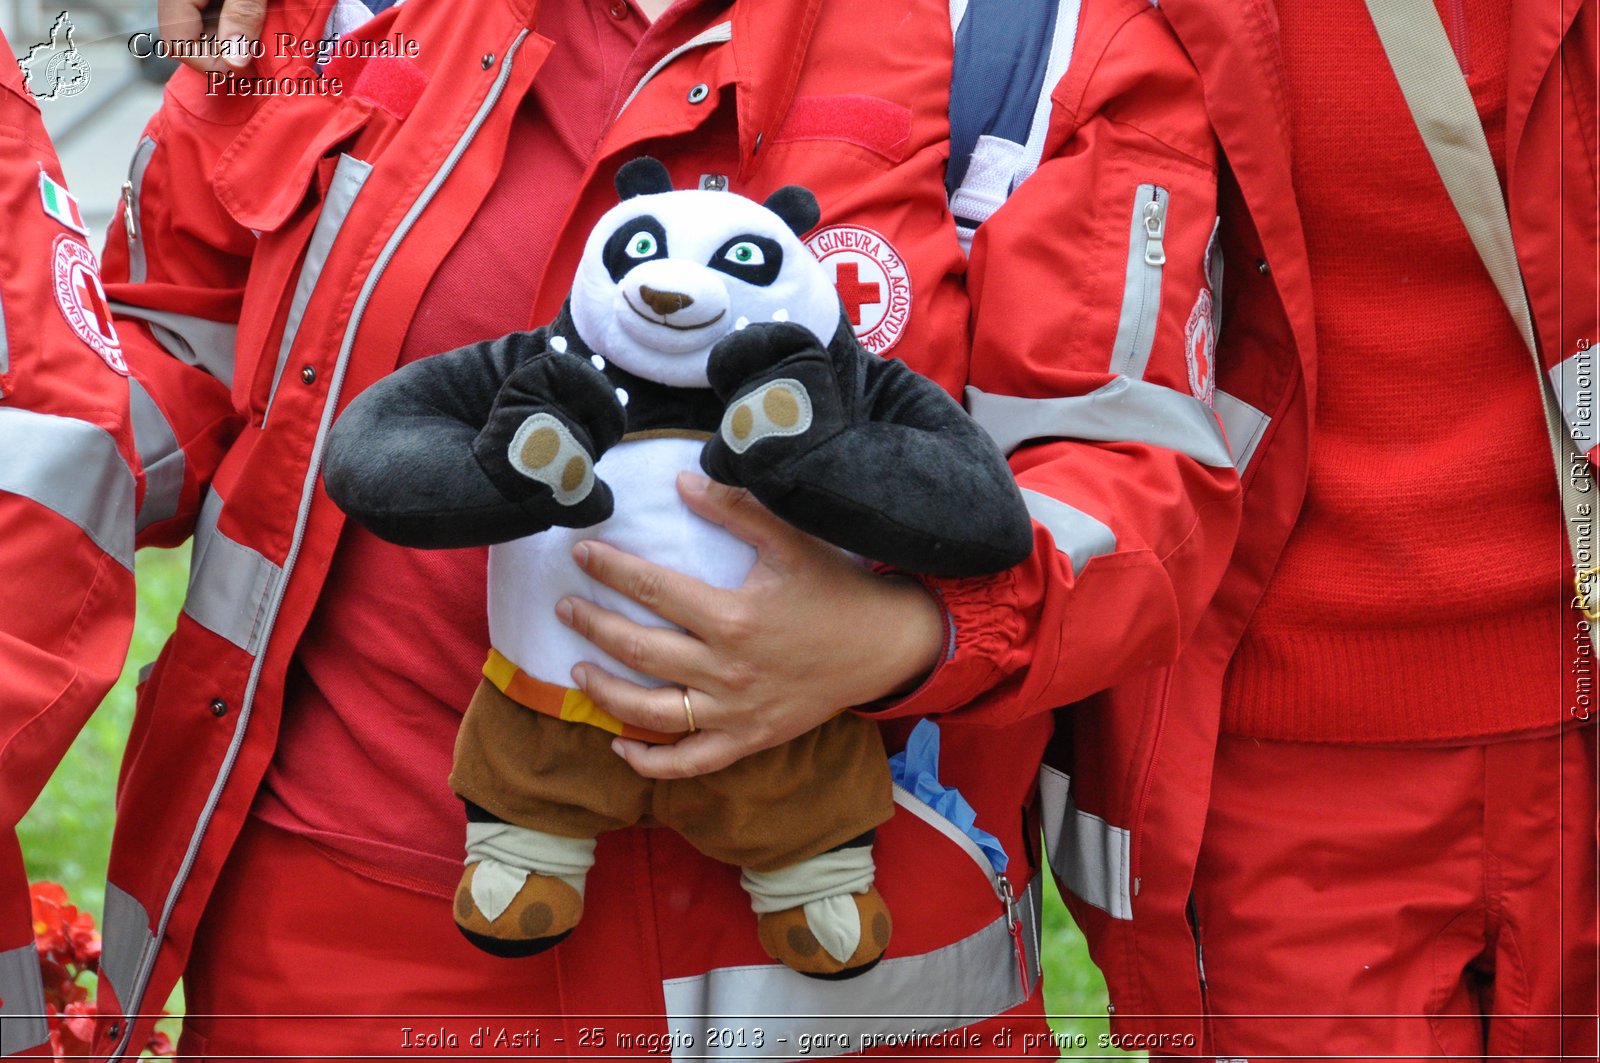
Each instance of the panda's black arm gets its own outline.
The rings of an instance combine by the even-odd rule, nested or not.
[[[521,377],[540,360],[554,357],[547,349],[546,328],[472,345],[410,363],[368,388],[342,413],[330,434],[323,478],[329,495],[350,517],[388,541],[411,547],[450,548],[492,544],[540,532],[555,524],[547,489],[526,485],[507,468],[492,477],[478,457],[485,426],[494,419],[497,399]],[[609,496],[598,483],[594,501],[609,511]]]
[[[970,576],[1000,571],[1023,561],[1032,550],[1032,523],[1010,470],[995,444],[941,388],[898,361],[881,359],[860,347],[846,325],[826,350],[795,326],[761,325],[722,342],[730,347],[713,354],[713,384],[730,398],[731,412],[702,462],[716,479],[748,487],[771,511],[808,533],[873,559],[905,570],[940,576]],[[739,455],[727,435],[744,396],[753,401],[772,385],[804,391],[812,426],[800,434],[763,437]],[[764,424],[760,413],[752,412],[750,422]]]

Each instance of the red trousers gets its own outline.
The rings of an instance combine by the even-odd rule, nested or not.
[[[178,1056],[190,1060],[249,1058],[284,1060],[335,1058],[413,1060],[420,1058],[615,1059],[705,1052],[671,1044],[660,1016],[661,1000],[630,999],[617,985],[595,984],[586,999],[603,1001],[604,1014],[583,1013],[563,999],[559,970],[561,950],[517,961],[493,957],[469,945],[454,927],[449,900],[375,881],[340,864],[311,842],[252,817],[247,821],[207,907],[184,976],[187,1010]],[[872,1053],[921,1059],[995,1056],[1001,1038],[1008,1056],[1052,1054],[1032,1036],[1044,1031],[1038,988],[1028,1004],[960,1030],[982,1046],[952,1051],[878,1049]],[[603,960],[621,976],[637,960],[621,950]],[[742,1036],[760,1021],[714,1021]],[[589,900],[602,899],[605,883],[591,876]]]
[[[1258,1062],[1270,1059],[1595,1059],[1600,938],[1597,934],[1596,728],[1591,726],[1545,737],[1437,749],[1285,743],[1223,737],[1193,895],[1203,965],[1209,1031],[1217,1057]]]

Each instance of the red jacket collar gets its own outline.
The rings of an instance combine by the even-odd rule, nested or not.
[[[1164,0],[1160,8],[1202,75],[1208,112],[1223,151],[1248,206],[1305,367],[1307,390],[1314,396],[1315,327],[1311,304],[1311,283],[1303,229],[1293,189],[1287,101],[1274,0],[1237,0],[1223,4],[1209,0]]]

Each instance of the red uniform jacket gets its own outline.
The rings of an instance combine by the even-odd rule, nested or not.
[[[1273,570],[1303,500],[1316,394],[1316,349],[1310,277],[1291,181],[1285,88],[1280,76],[1274,0],[1162,0],[1161,9],[1197,68],[1223,157],[1220,240],[1228,265],[1222,306],[1216,405],[1239,461],[1244,491],[1244,522],[1237,549],[1213,604],[1175,665],[1143,672],[1078,706],[1041,782],[1060,839],[1056,864],[1067,900],[1108,980],[1115,1032],[1135,1038],[1128,1047],[1162,1047],[1152,1036],[1192,1037],[1165,1046],[1200,1045],[1204,966],[1185,913],[1208,800],[1223,675],[1232,651]],[[1590,0],[1548,3],[1513,0],[1506,127],[1508,205],[1519,258],[1546,367],[1558,367],[1592,346],[1596,335],[1600,220],[1596,211],[1596,58],[1600,16]],[[1570,423],[1593,434],[1593,374],[1552,369]],[[1493,401],[1493,396],[1441,396],[1441,401]]]
[[[848,289],[890,300],[878,343],[959,396],[1006,446],[1038,526],[1032,560],[995,578],[933,584],[949,615],[949,655],[921,690],[882,713],[893,746],[917,716],[937,715],[943,729],[942,780],[964,792],[1012,858],[1002,885],[973,848],[912,800],[878,835],[879,886],[895,911],[896,935],[880,968],[850,983],[804,983],[767,962],[750,930],[734,873],[660,831],[608,834],[589,884],[590,917],[562,949],[549,1012],[648,1015],[644,1029],[703,1032],[699,1017],[799,1013],[857,1018],[763,1020],[768,1039],[828,1030],[891,1035],[988,1020],[1042,1032],[1036,950],[1035,769],[1059,707],[1172,661],[1220,579],[1238,524],[1240,495],[1232,456],[1210,405],[1213,280],[1204,269],[1216,216],[1216,163],[1198,76],[1146,0],[1091,0],[1082,13],[1072,65],[1055,97],[1044,164],[980,230],[969,264],[960,251],[944,188],[951,36],[946,0],[846,4],[829,0],[737,0],[728,11],[732,39],[683,49],[645,82],[605,135],[547,266],[534,321],[554,316],[590,225],[616,200],[610,181],[619,164],[645,152],[664,161],[680,188],[708,176],[757,199],[788,182],[816,191],[826,232],[866,249]],[[182,469],[141,507],[144,542],[195,540],[193,577],[183,615],[144,690],[122,770],[110,876],[99,1052],[116,1055],[143,1037],[147,1022],[181,972],[202,910],[273,751],[287,665],[321,588],[343,519],[317,478],[327,429],[349,397],[392,370],[417,299],[495,177],[513,111],[553,44],[531,32],[536,0],[454,4],[415,0],[381,14],[355,35],[416,39],[416,57],[343,66],[341,96],[209,94],[201,76],[178,73],[131,166],[136,230],[113,229],[106,262],[134,373],[160,406],[167,460]],[[321,37],[327,5],[273,10],[266,32]],[[309,62],[267,51],[262,75],[309,78]],[[1123,781],[1142,766],[1107,760],[1103,771]],[[1002,896],[1018,897],[1014,936]]]
[[[134,617],[132,524],[138,493],[126,374],[112,367],[122,359],[99,288],[87,236],[62,193],[62,171],[17,66],[0,61],[0,210],[5,238],[0,241],[0,1056],[43,1045],[48,1035],[24,869],[13,831],[82,725],[116,678],[126,655]],[[46,212],[43,184],[58,187],[52,202],[65,221]],[[11,55],[0,36],[0,54]]]

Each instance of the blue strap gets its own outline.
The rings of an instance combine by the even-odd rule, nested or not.
[[[968,0],[965,14],[955,32],[955,54],[950,95],[951,153],[947,169],[947,191],[952,194],[960,187],[979,136],[988,135],[1026,144],[1048,67],[1058,8],[1057,0]]]

